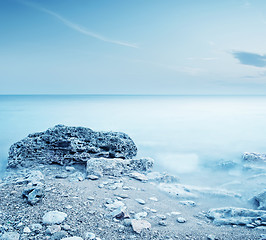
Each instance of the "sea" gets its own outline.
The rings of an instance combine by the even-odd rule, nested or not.
[[[243,152],[266,152],[266,96],[167,96],[111,95],[0,95],[0,170],[3,175],[6,167],[9,148],[12,144],[24,138],[31,133],[43,131],[58,124],[62,124],[70,126],[82,126],[90,128],[96,131],[116,131],[128,133],[138,147],[138,158],[145,157],[151,157],[155,160],[154,170],[164,171],[183,177],[187,183],[192,183],[200,178],[208,183],[213,174],[212,167],[223,161],[241,162]]]

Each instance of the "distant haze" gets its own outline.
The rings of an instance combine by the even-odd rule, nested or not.
[[[137,0],[133,1],[117,0],[112,1],[108,0],[95,1],[89,0],[68,0],[64,1],[44,0],[6,0],[0,2],[0,94],[188,94],[265,94],[266,84],[266,0],[225,0],[221,1],[205,0]]]

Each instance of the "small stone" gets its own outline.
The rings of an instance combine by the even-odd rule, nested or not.
[[[128,198],[130,197],[126,194],[122,194],[124,193],[120,194],[115,194],[115,196],[117,196],[123,199]]]
[[[31,233],[31,231],[29,227],[25,227],[23,230],[23,233]]]
[[[136,172],[134,172],[129,175],[130,177],[143,182],[147,182],[148,180],[148,178],[143,174]]]
[[[68,176],[68,174],[63,172],[64,173],[62,173],[55,175],[55,178],[60,179],[66,179]]]
[[[62,229],[67,231],[71,229],[71,228],[68,224],[64,224],[63,226],[62,224]]]
[[[125,226],[131,226],[131,219],[127,218],[126,219],[125,218],[123,222]]]
[[[211,234],[207,236],[207,240],[216,240],[216,237],[213,235]]]
[[[76,169],[74,167],[70,166],[66,166],[66,171],[73,172],[75,172]]]
[[[161,221],[160,220],[158,224],[162,226],[167,226],[166,222],[162,220]]]
[[[146,212],[140,212],[135,214],[135,219],[141,219],[147,217],[148,213]]]
[[[81,176],[80,175],[77,179],[79,180],[77,181],[84,181],[84,178]]]
[[[96,237],[94,233],[90,232],[86,232],[85,235],[85,240],[91,240],[96,238],[94,237]]]
[[[170,214],[174,216],[181,215],[181,213],[179,212],[171,212]]]
[[[20,223],[19,222],[17,226],[18,228],[24,225],[23,224],[22,222],[21,222]]]
[[[35,233],[39,233],[42,229],[42,225],[40,224],[31,224],[30,229]]]
[[[66,205],[65,208],[68,209],[72,209],[72,206],[70,205]]]
[[[162,220],[166,220],[166,216],[162,214],[157,214],[157,217],[161,219]]]
[[[253,228],[256,227],[252,224],[246,224],[246,227],[249,228]]]
[[[152,197],[148,198],[152,201],[158,202],[157,201],[159,200],[155,197]]]
[[[153,213],[157,213],[157,210],[155,209],[151,209],[149,210]]]
[[[49,226],[46,230],[46,233],[50,235],[52,235],[57,232],[61,231],[61,226],[59,225],[51,225],[53,226]]]
[[[179,201],[180,204],[187,206],[195,207],[196,205],[197,204],[193,201],[189,200],[185,201]]]
[[[87,199],[90,201],[94,201],[95,198],[93,196],[89,196]]]
[[[151,225],[148,221],[144,220],[139,220],[133,219],[131,222],[132,227],[133,229],[136,233],[140,233],[143,229],[151,229]]]
[[[135,199],[139,204],[144,205],[145,203],[146,202],[142,199],[138,198],[139,199]]]
[[[103,184],[99,184],[98,187],[99,188],[104,188],[104,185]]]
[[[67,216],[67,214],[62,212],[56,211],[52,211],[45,213],[45,215],[43,217],[42,222],[45,224],[49,224],[47,225],[52,224],[50,225],[55,224],[59,224],[63,222]]]
[[[60,231],[55,233],[51,236],[50,240],[62,240],[62,239],[67,237],[67,232],[65,231]]]
[[[186,219],[182,217],[178,217],[177,220],[178,223],[185,223],[186,221]]]
[[[100,178],[98,176],[94,175],[89,175],[88,174],[87,179],[92,180],[98,180]]]
[[[75,236],[71,237],[64,238],[61,240],[84,240],[80,237]]]

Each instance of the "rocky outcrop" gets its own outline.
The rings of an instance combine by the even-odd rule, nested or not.
[[[31,134],[24,139],[14,144],[10,147],[8,161],[8,167],[15,167],[22,166],[27,167],[37,163],[42,164],[51,164],[70,165],[76,163],[82,163],[86,164],[88,159],[101,157],[108,158],[114,158],[129,159],[133,157],[137,154],[137,148],[133,141],[127,134],[120,132],[96,132],[88,128],[80,127],[70,127],[62,125],[58,125],[53,128],[47,130],[43,132]]]
[[[264,222],[266,221],[266,211],[241,208],[229,207],[225,207],[227,208],[220,208],[210,209],[207,214],[207,218],[208,217],[213,220],[213,222],[218,225],[227,225],[231,224],[240,225],[245,225],[254,224],[254,227],[257,221]]]
[[[154,161],[150,158],[132,159],[127,160],[121,159],[99,158],[92,158],[87,161],[87,167],[86,171],[88,176],[93,175],[95,175],[100,177],[104,175],[115,176],[121,176],[129,173],[133,171],[138,171],[138,172],[150,170],[153,166]]]

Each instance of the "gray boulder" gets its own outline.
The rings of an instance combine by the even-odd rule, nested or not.
[[[8,167],[29,166],[33,165],[37,163],[44,164],[52,164],[54,163],[62,165],[70,165],[76,163],[82,163],[86,164],[87,160],[91,158],[100,158],[98,157],[129,159],[133,157],[137,154],[137,148],[133,141],[127,134],[120,132],[96,132],[88,128],[82,127],[71,127],[62,125],[58,125],[53,128],[51,128],[43,132],[31,134],[27,137],[11,146],[9,151],[8,162]]]
[[[62,212],[56,211],[52,211],[45,213],[42,220],[43,223],[49,225],[57,224],[61,224],[65,219],[67,216],[67,214]]]

